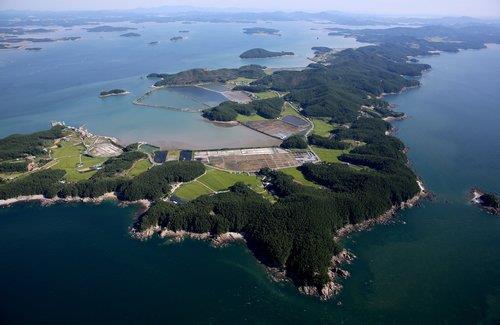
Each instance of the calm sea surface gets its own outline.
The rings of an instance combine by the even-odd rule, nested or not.
[[[5,136],[14,132],[26,132],[47,128],[52,120],[64,121],[71,125],[85,125],[94,133],[118,137],[124,143],[145,141],[167,148],[188,148],[192,149],[275,145],[279,142],[275,139],[241,126],[231,128],[216,126],[202,119],[199,113],[193,114],[133,105],[132,101],[149,90],[154,81],[144,77],[151,72],[173,73],[192,68],[208,68],[237,67],[249,64],[258,64],[269,67],[304,67],[312,62],[306,58],[313,56],[312,46],[328,46],[338,48],[357,47],[363,45],[350,38],[329,35],[325,28],[333,25],[304,22],[284,22],[268,23],[262,22],[257,24],[218,23],[197,23],[188,25],[180,23],[159,24],[155,23],[118,25],[136,27],[141,37],[120,37],[121,32],[103,33],[89,33],[81,28],[59,31],[46,37],[83,36],[80,40],[72,42],[40,43],[42,51],[20,51],[6,50],[0,51],[0,101],[1,105],[0,124],[0,136]],[[163,91],[149,98],[153,103],[171,107],[190,107],[198,105],[183,94]],[[239,54],[254,47],[292,51],[297,55],[278,58],[241,60]],[[271,27],[281,30],[281,36],[243,34],[243,28],[253,26]],[[104,99],[97,98],[100,90],[120,88],[130,91],[130,95],[109,97]],[[168,39],[179,34],[178,30],[189,30],[185,40],[173,42]],[[203,101],[215,104],[221,99],[213,97],[215,93],[201,96],[198,88],[198,96],[205,97]],[[159,41],[158,45],[149,45],[153,41]]]
[[[323,302],[299,294],[290,283],[273,283],[263,268],[242,243],[216,249],[203,242],[187,240],[180,244],[169,244],[157,238],[144,242],[131,239],[127,232],[137,208],[107,203],[101,205],[61,204],[45,207],[29,203],[0,209],[0,323],[171,323],[175,322],[232,323],[245,321],[263,323],[302,323],[306,322],[341,323],[498,323],[500,319],[500,219],[469,205],[465,197],[471,185],[500,193],[500,91],[500,45],[484,50],[445,54],[423,60],[434,68],[422,78],[422,87],[389,99],[411,117],[395,125],[399,130],[397,134],[410,148],[409,157],[415,169],[436,196],[435,200],[398,214],[391,225],[378,226],[369,231],[355,234],[344,242],[358,257],[348,268],[352,275],[344,284],[344,291],[333,300]],[[315,41],[317,31],[282,23],[297,34],[273,39],[266,37],[256,40],[240,33],[240,26],[205,24],[170,26],[170,33],[155,25],[148,26],[153,34],[142,42],[161,39],[164,52],[156,53],[146,46],[128,47],[127,42],[136,43],[137,39],[113,39],[109,34],[75,43],[57,43],[38,53],[0,52],[2,94],[1,134],[43,128],[47,123],[40,118],[51,118],[84,123],[102,133],[124,137],[127,127],[134,128],[138,121],[146,121],[152,129],[166,131],[165,136],[183,134],[176,125],[182,121],[210,137],[231,136],[234,129],[219,129],[199,121],[196,115],[128,106],[129,98],[120,96],[98,101],[95,95],[102,88],[122,87],[138,92],[148,88],[149,83],[131,75],[139,75],[152,71],[176,71],[195,66],[240,66],[237,54],[256,45],[270,49],[294,50],[305,55],[311,44],[334,46],[324,34]],[[184,43],[169,44],[168,37],[187,26],[194,31]],[[185,45],[198,37],[206,42],[203,50]],[[240,39],[238,49],[229,44],[230,37]],[[92,62],[87,71],[74,62]],[[283,39],[293,36],[299,39],[294,46]],[[101,48],[102,65],[92,52]],[[33,54],[41,56],[46,63],[34,63]],[[147,136],[139,126],[131,132]],[[189,51],[179,53],[179,46],[188,46]],[[28,95],[14,95],[22,87]],[[59,59],[48,54],[65,52]],[[113,57],[117,61],[103,62]],[[147,50],[150,58],[143,57]],[[73,75],[68,77],[67,67]]]

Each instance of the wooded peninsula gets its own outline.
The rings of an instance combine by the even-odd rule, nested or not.
[[[376,44],[333,53],[324,64],[313,63],[301,71],[277,71],[268,75],[261,66],[251,65],[233,69],[204,70],[194,69],[173,74],[152,73],[147,77],[158,79],[153,86],[185,85],[209,82],[225,82],[239,78],[253,79],[239,89],[249,92],[273,91],[281,95],[271,98],[254,100],[247,104],[224,102],[203,112],[205,118],[216,121],[233,121],[239,116],[256,116],[269,120],[278,119],[287,103],[292,103],[301,117],[323,122],[333,128],[324,134],[295,135],[285,140],[282,146],[289,150],[299,150],[308,146],[328,150],[341,150],[337,162],[304,163],[298,170],[307,184],[282,171],[263,168],[255,174],[266,190],[266,195],[258,193],[245,183],[238,182],[223,191],[198,197],[190,201],[175,203],[168,200],[174,184],[193,181],[206,173],[209,168],[200,161],[169,161],[152,167],[133,177],[124,172],[146,156],[135,144],[125,147],[121,155],[106,160],[92,177],[75,182],[65,180],[65,171],[55,168],[42,169],[0,184],[0,199],[39,194],[48,198],[85,197],[96,198],[112,191],[122,201],[149,200],[152,206],[137,219],[134,228],[136,233],[147,235],[163,230],[205,233],[215,237],[228,232],[241,233],[257,259],[267,266],[280,270],[306,293],[327,297],[334,294],[332,258],[342,251],[341,244],[334,239],[340,230],[378,217],[416,200],[423,194],[423,188],[408,163],[404,143],[390,134],[391,126],[385,119],[402,116],[383,99],[384,94],[397,93],[420,84],[418,77],[431,66],[410,59],[443,51],[455,52],[459,49],[480,48],[486,43],[500,41],[486,30],[476,30],[472,33],[455,32],[452,28],[398,28],[374,31],[366,30],[349,31],[336,29],[332,32],[356,37],[360,40]],[[14,170],[23,168],[16,159],[46,154],[47,149],[60,139],[68,136],[67,128],[56,126],[49,130],[28,135],[13,135],[0,140],[0,168]],[[439,35],[440,41],[428,40]]]

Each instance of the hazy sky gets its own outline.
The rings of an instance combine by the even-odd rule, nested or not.
[[[167,5],[184,5],[205,7],[253,9],[280,10],[307,10],[311,11],[330,10],[337,10],[349,12],[397,15],[461,15],[491,17],[500,17],[500,0],[311,0],[307,1],[279,0],[181,0],[0,0],[0,9],[22,9],[45,10],[118,9],[118,8],[129,9],[141,7],[153,7]]]

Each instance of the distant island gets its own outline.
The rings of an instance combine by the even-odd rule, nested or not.
[[[99,26],[90,28],[86,28],[87,32],[115,32],[132,30],[136,30],[138,28],[128,27],[120,27],[104,25],[103,26]]]
[[[242,53],[239,57],[243,59],[254,58],[266,58],[275,57],[286,56],[288,55],[293,56],[295,52],[289,52],[285,51],[275,52],[266,50],[262,48],[253,48]]]
[[[113,90],[109,90],[101,91],[99,97],[104,97],[120,95],[124,95],[130,93],[125,90],[121,89],[111,89]]]
[[[139,37],[142,35],[134,32],[130,32],[128,33],[122,34],[119,36],[124,37]]]
[[[184,37],[180,36],[175,36],[171,38],[170,37],[170,41],[179,41],[184,39]]]
[[[471,202],[482,207],[484,209],[490,213],[500,215],[500,198],[496,195],[492,193],[483,192],[483,191],[477,188],[471,188]]]
[[[225,82],[236,79],[240,77],[254,79],[265,77],[264,68],[263,66],[255,65],[248,65],[238,68],[226,68],[213,70],[201,69],[200,68],[183,71],[174,74],[158,73],[151,73],[147,75],[147,78],[152,79],[162,79],[154,82],[154,87],[174,86],[183,85],[190,85],[202,83],[217,82]]]
[[[191,31],[187,30],[180,30],[179,33],[188,33]]]
[[[148,45],[156,45],[160,42],[158,41],[153,41],[148,43],[150,44]]]
[[[279,36],[282,34],[279,34],[280,31],[276,29],[270,28],[256,27],[253,27],[249,28],[244,28],[243,30],[245,34],[255,35],[253,34],[262,35],[275,35]]]
[[[72,36],[74,37],[51,38],[38,38],[28,37],[26,38],[14,36],[9,36],[5,37],[0,37],[0,49],[18,49],[24,47],[20,45],[15,45],[13,44],[26,43],[45,43],[61,41],[74,41],[79,39],[82,37],[78,37]],[[42,49],[37,47],[32,47],[24,49],[28,50],[37,50]]]

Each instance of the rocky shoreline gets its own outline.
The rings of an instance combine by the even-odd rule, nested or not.
[[[221,247],[236,241],[246,241],[242,234],[234,232],[227,232],[214,237],[209,233],[194,233],[181,230],[175,231],[158,226],[154,226],[140,232],[131,227],[130,233],[135,239],[146,240],[157,234],[162,238],[170,239],[175,242],[180,242],[186,238],[210,241],[214,247]],[[329,282],[320,289],[314,286],[302,286],[297,289],[304,294],[318,297],[322,300],[327,300],[338,294],[342,289],[342,284],[339,283],[341,279],[345,279],[349,277],[351,273],[341,267],[346,264],[351,264],[356,257],[353,253],[343,248],[341,252],[331,257],[331,264],[328,272]],[[416,180],[421,190],[414,197],[396,206],[394,206],[383,214],[375,218],[353,225],[349,224],[338,230],[334,238],[337,242],[351,233],[366,230],[378,224],[385,224],[395,215],[397,211],[415,206],[421,200],[430,196],[430,192],[426,190],[421,180]],[[272,280],[279,282],[288,280],[286,272],[281,269],[265,266]]]
[[[105,201],[117,201],[121,205],[139,204],[141,208],[137,213],[140,215],[149,209],[151,202],[147,200],[129,201],[120,201],[114,192],[110,192],[104,194],[101,196],[93,198],[87,197],[84,198],[80,197],[69,197],[63,198],[57,197],[51,198],[47,198],[42,195],[38,195],[20,196],[13,198],[8,199],[0,200],[0,206],[9,206],[18,203],[26,202],[35,201],[39,202],[42,206],[47,206],[56,203],[88,203],[99,204]]]
[[[488,213],[496,215],[500,215],[500,208],[498,196],[494,194],[486,192],[474,186],[469,192],[469,198],[468,198],[471,203],[480,207]],[[495,202],[486,202],[486,197]]]
[[[353,253],[345,249],[338,254],[333,256],[331,260],[331,265],[328,274],[330,281],[320,289],[314,286],[307,286],[299,287],[299,291],[307,295],[317,296],[322,300],[327,300],[338,294],[341,290],[342,286],[339,282],[340,279],[345,279],[351,276],[349,272],[341,268],[342,265],[351,264],[356,257]],[[354,232],[364,231],[378,224],[385,224],[394,217],[397,212],[403,209],[410,208],[416,205],[420,201],[428,197],[432,194],[426,190],[421,180],[417,180],[420,190],[414,197],[396,206],[396,205],[381,215],[377,217],[354,225],[350,224],[339,229],[334,237],[335,241],[339,241]]]
[[[176,231],[161,227],[157,225],[158,226],[153,226],[143,231],[138,231],[132,227],[130,230],[131,235],[135,238],[141,240],[146,240],[150,239],[153,235],[158,234],[159,237],[171,240],[178,243],[187,238],[198,240],[209,240],[214,247],[222,247],[236,241],[241,241],[246,242],[243,235],[241,233],[233,232],[228,232],[215,236],[211,235],[209,232],[203,233],[197,233],[181,230]]]

